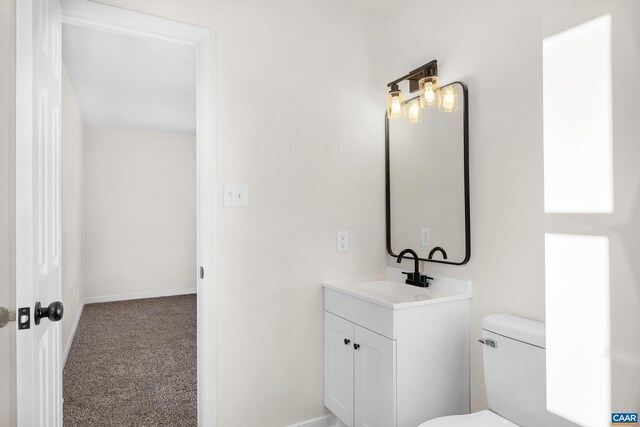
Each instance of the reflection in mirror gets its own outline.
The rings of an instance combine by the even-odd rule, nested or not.
[[[404,249],[412,248],[421,259],[454,264],[465,264],[470,256],[468,187],[468,130],[467,89],[462,83],[457,82],[440,88],[441,93],[456,94],[457,108],[426,108],[421,111],[420,120],[416,123],[403,120],[387,120],[387,242],[389,254],[395,256]]]

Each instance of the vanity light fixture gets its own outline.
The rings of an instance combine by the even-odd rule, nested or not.
[[[422,112],[421,103],[418,99],[413,99],[407,103],[406,112],[406,116],[407,120],[411,123],[418,123],[421,119]]]
[[[412,71],[406,75],[392,82],[387,85],[390,89],[388,97],[387,110],[387,115],[389,119],[397,119],[405,117],[412,123],[417,123],[420,119],[421,113],[419,109],[434,106],[437,99],[437,61],[434,60]],[[407,80],[409,84],[409,92],[413,93],[420,90],[420,96],[410,100],[408,109],[405,113],[404,96],[398,84]],[[417,103],[412,102],[415,99]]]
[[[390,90],[388,94],[387,112],[389,119],[395,119],[404,118],[405,108],[404,96],[402,92],[399,88],[397,84],[393,84],[395,85],[390,85]]]
[[[405,118],[412,123],[416,123],[420,121],[422,113],[421,109],[434,107],[438,105],[440,111],[445,112],[453,112],[457,110],[457,93],[454,85],[452,85],[441,88],[439,84],[438,75],[437,60],[434,60],[412,71],[406,75],[387,84],[390,89],[388,96],[387,109],[387,115],[389,119],[394,119]],[[409,84],[409,92],[412,93],[419,91],[419,97],[412,98],[405,104],[404,96],[398,85],[407,80]]]
[[[436,106],[437,104],[439,87],[438,82],[438,76],[429,76],[423,78],[419,80],[420,100],[420,104],[422,108],[431,108]]]
[[[452,85],[441,89],[438,94],[438,106],[440,111],[449,113],[457,110],[457,92],[454,85]]]

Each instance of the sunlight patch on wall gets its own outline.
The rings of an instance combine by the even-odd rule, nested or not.
[[[605,15],[543,40],[544,117],[545,213],[613,213],[612,133],[611,16]]]
[[[608,237],[556,234],[545,234],[546,296],[546,356],[547,406],[548,410],[580,425],[591,426],[601,426],[610,425],[611,398],[609,279],[609,241]]]

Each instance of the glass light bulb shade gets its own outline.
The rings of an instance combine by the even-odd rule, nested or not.
[[[439,90],[438,101],[439,110],[443,112],[452,112],[457,111],[457,91],[455,86],[448,86]]]
[[[418,99],[414,99],[407,104],[406,109],[406,116],[407,120],[411,123],[416,123],[420,122],[422,114],[422,110],[420,101]]]
[[[435,76],[429,76],[431,77],[426,77],[419,80],[420,100],[420,104],[422,108],[430,108],[435,106],[437,102],[437,94],[439,89],[438,78]]]
[[[405,104],[403,92],[398,90],[389,92],[388,97],[387,113],[390,120],[403,118],[405,114]]]

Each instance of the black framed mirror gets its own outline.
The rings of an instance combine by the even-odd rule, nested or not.
[[[440,90],[454,91],[457,97],[457,108],[446,113],[436,108],[424,108],[419,123],[411,123],[406,120],[389,120],[385,114],[386,215],[386,236],[388,253],[395,258],[402,249],[410,248],[417,252],[420,260],[445,264],[462,265],[469,261],[471,254],[469,190],[469,141],[468,88],[464,83],[458,81],[442,86]],[[406,101],[407,106],[410,102],[417,97]]]

